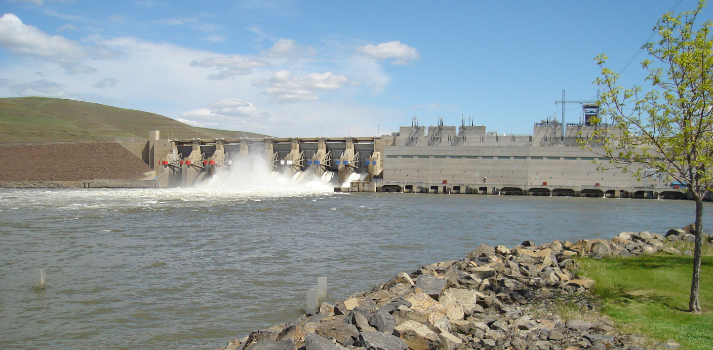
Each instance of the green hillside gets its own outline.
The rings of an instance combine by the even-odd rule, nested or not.
[[[229,131],[194,127],[157,114],[108,106],[99,104],[64,99],[33,97],[23,97],[21,98],[0,98],[0,143],[23,142],[93,141],[115,141],[147,139],[150,131],[160,129],[162,140],[171,137],[182,139],[194,138],[211,139],[218,137],[232,138],[247,137],[264,137],[265,135],[239,131]]]

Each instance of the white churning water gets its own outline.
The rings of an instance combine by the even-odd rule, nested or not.
[[[410,272],[432,262],[462,258],[480,243],[512,246],[528,239],[538,244],[557,239],[610,238],[622,231],[664,232],[669,228],[679,228],[693,221],[694,203],[686,201],[574,198],[541,198],[504,196],[401,194],[336,194],[319,180],[297,184],[255,168],[253,175],[227,174],[195,189],[0,189],[0,349],[68,348],[75,349],[201,349],[222,347],[228,339],[246,336],[250,331],[293,319],[303,313],[306,292],[321,275],[329,279],[328,300],[337,300],[368,289],[401,271]],[[46,272],[46,289],[34,289],[33,273],[40,268]],[[711,208],[706,202],[705,216],[710,218]]]

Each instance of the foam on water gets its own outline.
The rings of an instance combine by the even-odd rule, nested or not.
[[[342,185],[342,187],[350,187],[351,182],[358,181],[362,181],[366,178],[367,174],[352,173]]]
[[[273,170],[271,165],[264,157],[253,155],[234,159],[228,171],[221,171],[208,180],[203,182],[196,186],[196,190],[208,192],[227,192],[247,194],[255,194],[269,196],[283,196],[325,193],[331,192],[333,187],[330,181],[333,175],[318,177],[315,172],[308,170],[298,172],[292,175],[288,172],[278,172]]]

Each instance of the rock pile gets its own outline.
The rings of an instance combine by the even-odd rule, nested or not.
[[[678,254],[663,245],[664,237],[658,234],[622,232],[610,241],[599,239],[564,242],[556,241],[538,246],[529,240],[511,249],[504,246],[491,247],[481,244],[464,259],[432,264],[410,274],[400,273],[369,292],[358,294],[335,304],[323,303],[315,315],[304,315],[290,322],[254,332],[241,340],[231,340],[224,350],[334,350],[357,349],[374,350],[479,349],[640,349],[630,337],[617,333],[608,320],[588,321],[577,319],[564,320],[550,310],[553,300],[564,297],[575,301],[584,311],[596,308],[584,292],[594,285],[594,281],[577,275],[577,256],[605,257],[653,254],[661,250]]]

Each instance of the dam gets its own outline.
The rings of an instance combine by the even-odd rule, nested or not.
[[[163,154],[152,162],[157,174],[158,187],[192,186],[222,171],[229,171],[236,166],[241,159],[258,158],[278,173],[289,176],[302,172],[310,173],[320,177],[328,173],[336,174],[336,184],[344,184],[354,173],[366,181],[371,181],[381,175],[383,165],[381,155],[386,144],[380,138],[370,137],[324,138],[275,138],[253,139],[246,138],[230,140],[226,139],[204,140],[196,139],[163,141],[152,135],[154,139],[149,142],[154,155]]]
[[[605,123],[591,123],[589,117],[579,123],[563,124],[553,119],[534,123],[532,135],[513,135],[501,134],[464,120],[460,126],[446,126],[440,117],[436,126],[420,126],[415,117],[411,126],[403,126],[395,133],[375,137],[271,138],[161,140],[158,130],[151,133],[147,146],[148,163],[156,173],[154,187],[188,187],[196,185],[222,172],[232,171],[241,166],[241,159],[258,159],[275,173],[287,176],[303,173],[323,178],[329,174],[337,192],[380,192],[595,197],[621,198],[686,199],[685,185],[673,182],[652,169],[644,169],[642,178],[637,178],[614,167],[598,145],[593,133],[597,130],[616,131]],[[592,150],[579,147],[583,143],[590,143]],[[92,183],[85,187],[101,187],[101,183]]]

